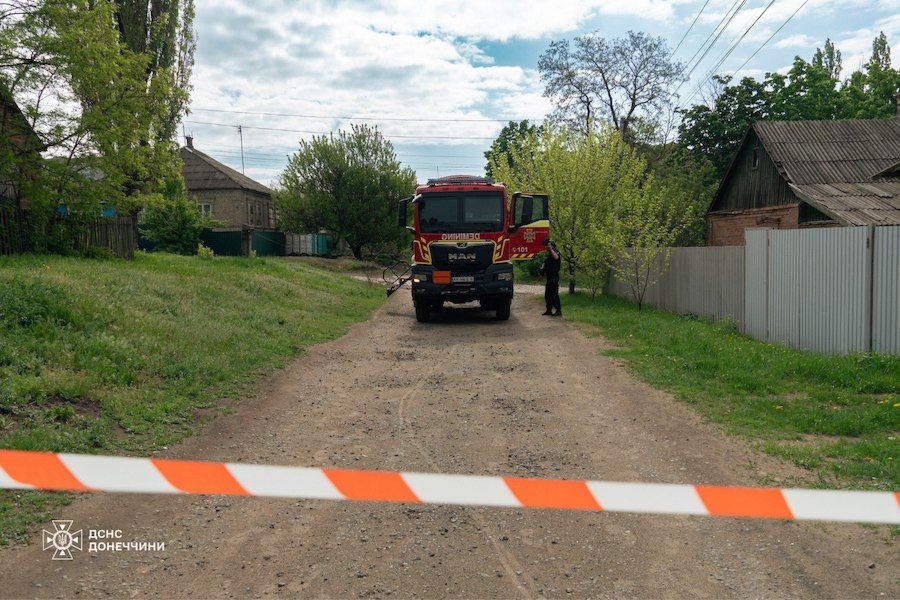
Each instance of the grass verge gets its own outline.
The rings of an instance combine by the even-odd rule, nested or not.
[[[384,301],[384,289],[297,260],[224,258],[210,260],[161,254],[139,254],[134,261],[96,260],[48,256],[0,257],[0,448],[78,452],[148,453],[165,447],[192,433],[203,410],[216,407],[218,399],[238,396],[258,377],[279,367],[311,344],[339,337],[351,323],[363,320]],[[55,494],[0,492],[0,545],[19,538],[68,496]]]
[[[900,489],[900,357],[870,355],[834,356],[803,352],[757,341],[740,333],[735,327],[649,309],[638,311],[634,305],[616,298],[578,294],[562,298],[567,317],[593,325],[619,347],[604,353],[625,360],[629,368],[650,385],[669,391],[677,398],[692,405],[710,420],[725,425],[729,432],[750,438],[761,450],[794,462],[814,474],[814,485],[889,490]]]

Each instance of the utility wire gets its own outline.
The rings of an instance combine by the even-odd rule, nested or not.
[[[709,3],[710,0],[706,0],[700,10],[687,30],[672,52],[670,56],[674,56],[682,45],[683,43],[698,21],[700,17]]]
[[[707,80],[714,75],[718,69],[729,57],[776,1],[777,0],[771,0],[756,18],[736,41],[732,45],[716,62],[712,68],[708,71],[689,98],[685,102],[681,103],[682,107],[688,104],[700,91]]]
[[[395,135],[383,134],[385,138],[410,139],[445,139],[468,140],[494,140],[494,137],[460,136],[442,136],[402,135]],[[243,129],[251,129],[269,131],[287,132],[320,135],[328,135],[336,132],[330,131],[325,132],[305,130],[244,125]],[[185,123],[234,128],[237,126],[233,124],[190,120],[184,120]]]
[[[761,45],[736,69],[731,73],[731,77],[744,68],[765,46],[775,38],[778,34],[800,11],[808,2],[810,0],[804,0],[802,3],[774,33]]]
[[[469,155],[445,154],[422,154],[395,150],[395,153],[399,156],[419,157],[428,158],[448,158],[471,159],[481,160],[484,156],[479,152],[477,156]],[[258,156],[277,157],[279,158],[288,156],[298,150],[296,148],[292,148],[280,153],[268,151],[266,148],[244,148],[247,154],[254,154]],[[197,148],[200,152],[205,149],[209,149],[218,153],[237,153],[238,145],[208,145],[204,144],[202,148]]]
[[[687,79],[689,79],[715,45],[724,32],[726,31],[735,17],[741,9],[746,4],[747,0],[741,0],[740,3],[730,16],[725,24],[712,41],[688,73]]]
[[[681,74],[683,75],[685,70],[708,44],[715,34],[716,38],[707,49],[707,53],[712,46],[724,30],[723,26],[730,15],[733,17],[732,11],[736,14],[739,2],[743,5],[742,0],[735,0],[729,9],[725,13],[720,21],[707,37],[700,45],[690,59],[686,62]],[[674,91],[670,94],[670,98],[674,97],[683,86],[690,78],[700,61],[697,62],[686,77],[683,77],[681,81]]]
[[[331,119],[377,121],[425,122],[503,122],[529,120],[540,120],[544,119],[518,117],[514,118],[424,118],[402,117],[362,116],[330,115],[319,115],[295,113],[267,112],[204,108],[191,108],[190,111],[208,112],[265,116],[306,118],[313,119]]]
[[[709,34],[686,63],[686,66],[691,65],[700,53],[713,37],[715,35],[719,32],[729,15],[736,9],[740,0],[734,0],[734,2],[713,30]]]

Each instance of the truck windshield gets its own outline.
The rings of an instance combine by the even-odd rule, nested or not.
[[[494,232],[502,230],[504,222],[504,207],[502,194],[498,192],[468,192],[446,193],[424,193],[417,202],[419,213],[419,228],[422,233],[455,232]]]

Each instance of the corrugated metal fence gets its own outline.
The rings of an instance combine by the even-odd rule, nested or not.
[[[724,247],[692,247],[670,248],[669,253],[669,266],[659,277],[657,282],[648,288],[644,298],[646,304],[665,310],[682,314],[693,314],[717,320],[728,320],[739,324],[743,322],[744,304],[744,247],[736,246]],[[613,278],[608,287],[609,293],[629,299],[631,294],[627,284]]]
[[[669,311],[737,322],[747,334],[764,341],[830,354],[865,352],[900,354],[900,227],[848,227],[840,228],[793,230],[746,230],[746,247],[671,248],[669,268],[648,291],[644,299],[647,304]],[[609,286],[610,293],[629,298],[628,286],[614,279]]]

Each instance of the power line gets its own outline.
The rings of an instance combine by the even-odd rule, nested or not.
[[[700,10],[687,30],[672,52],[670,56],[674,56],[677,52],[703,13],[708,4],[710,0],[706,0]]]
[[[733,19],[732,10],[735,15],[739,8],[738,4],[740,1],[742,6],[744,4],[740,0],[736,0],[726,12],[716,26],[710,33],[687,62],[682,70],[682,74],[700,53],[710,40],[716,35],[716,39],[712,41],[712,42],[704,54],[708,53],[712,46],[722,33],[724,30],[723,25],[731,14]],[[697,66],[703,58],[702,56],[691,69],[690,73],[685,77],[681,81],[674,91],[670,94],[670,98],[676,96],[678,92],[690,78]]]
[[[479,160],[484,157],[480,152],[478,156],[468,155],[446,154],[422,154],[395,150],[395,153],[399,156],[421,157],[428,158],[450,158],[473,159]],[[250,148],[245,147],[245,152],[262,156],[283,157],[287,156],[296,152],[296,148],[289,149],[282,153],[272,152],[260,147]],[[202,148],[197,148],[198,150],[209,149],[219,152],[236,152],[239,146],[235,145],[208,145],[204,144]]]
[[[777,36],[780,31],[793,19],[808,2],[810,0],[804,0],[802,3],[774,33],[758,48],[745,60],[743,64],[731,73],[731,77],[741,70],[773,39]]]
[[[691,65],[704,48],[722,27],[728,17],[735,9],[740,1],[741,0],[734,0],[734,2],[716,26],[710,33],[687,62],[686,65]]]
[[[770,0],[762,11],[738,39],[732,45],[717,61],[712,68],[708,71],[692,94],[681,106],[689,104],[702,88],[704,84],[729,57],[776,1],[777,0]]]
[[[398,135],[382,134],[387,138],[410,139],[444,139],[467,140],[494,140],[494,137],[460,136],[432,136],[410,135]],[[243,129],[250,129],[308,134],[317,135],[329,135],[336,132],[330,131],[325,132],[305,130],[244,125]],[[238,125],[229,124],[225,123],[185,120],[185,123],[234,128]]]
[[[740,0],[740,3],[730,16],[725,24],[712,41],[694,65],[686,77],[689,79],[715,45],[721,36],[728,28],[735,17],[744,5],[746,4],[747,0]]]
[[[399,117],[367,116],[321,115],[294,113],[248,111],[225,109],[199,108],[190,108],[191,111],[254,115],[263,116],[320,119],[331,119],[377,121],[425,122],[491,122],[489,123],[529,120],[543,120],[536,118],[527,118],[523,117],[511,118],[451,118],[447,117],[437,118]]]

